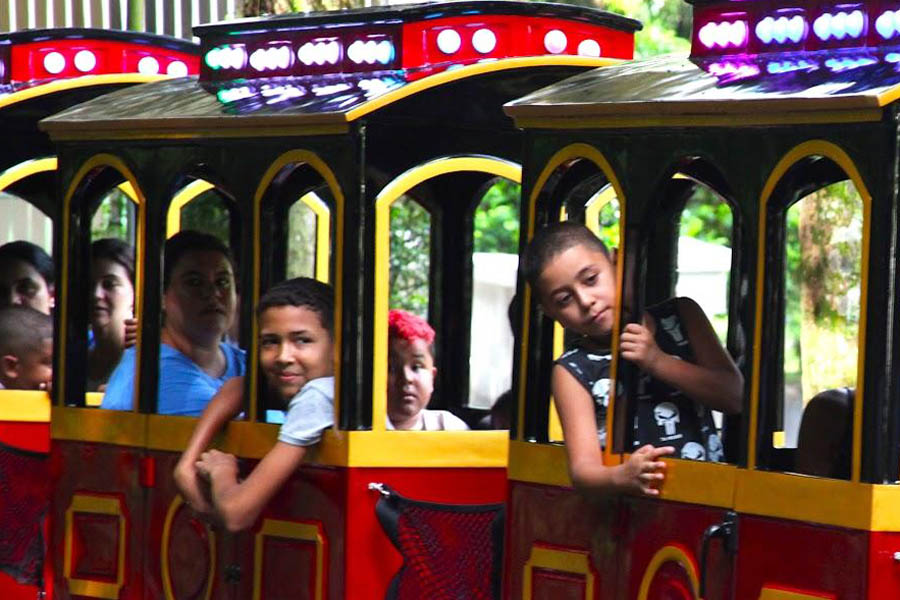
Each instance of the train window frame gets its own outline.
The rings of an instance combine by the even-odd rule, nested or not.
[[[677,297],[679,255],[678,242],[682,220],[687,204],[702,187],[730,209],[731,223],[729,242],[731,252],[728,281],[726,289],[727,327],[726,343],[721,345],[738,367],[746,381],[746,369],[740,369],[740,317],[738,313],[739,271],[741,256],[741,212],[730,188],[713,163],[698,157],[684,157],[676,161],[675,166],[663,171],[653,188],[652,198],[659,198],[646,206],[645,213],[651,216],[641,226],[630,234],[636,237],[636,244],[622,258],[627,264],[625,276],[626,294],[630,294],[642,312],[646,306]],[[737,465],[740,461],[740,420],[746,416],[744,408],[736,415],[721,414],[721,426],[716,422],[716,429],[723,446],[722,461],[682,459],[674,455],[669,458],[687,460],[700,464]],[[616,423],[615,448],[627,455],[633,451],[633,428],[627,426],[636,408],[633,385],[621,398]],[[637,373],[637,368],[629,365],[622,373],[626,381]],[[746,398],[742,392],[742,408],[747,406]],[[654,259],[650,257],[651,248],[655,250]],[[654,298],[652,302],[647,300],[648,293]]]
[[[387,183],[376,195],[374,205],[375,227],[373,329],[372,368],[372,416],[371,429],[378,432],[387,431],[388,316],[390,292],[388,288],[390,263],[390,209],[394,202],[405,195],[410,195],[417,186],[440,177],[468,172],[486,176],[489,183],[499,177],[521,185],[522,170],[520,165],[505,159],[481,155],[439,157],[413,167]],[[440,214],[432,213],[431,271],[435,266],[435,246],[440,243]],[[472,218],[483,196],[476,193],[466,211],[470,240],[472,235]],[[440,376],[442,342],[438,341],[435,350],[435,362]],[[433,299],[444,282],[433,282],[428,292]],[[419,435],[443,434],[442,431],[405,431],[401,433]],[[471,281],[471,256],[468,255],[465,268]],[[429,321],[437,317],[432,312],[433,301],[429,301]],[[459,402],[451,405],[457,408],[467,407],[467,403]],[[465,312],[470,317],[471,305]],[[473,433],[469,430],[455,433]]]
[[[564,440],[552,440],[551,420],[555,410],[551,404],[551,383],[555,344],[563,337],[554,333],[562,327],[543,315],[531,286],[523,282],[521,271],[519,290],[522,298],[522,333],[518,351],[519,357],[514,381],[515,399],[517,407],[513,436],[516,441],[525,441],[560,447],[564,446]],[[530,242],[537,228],[560,219],[563,214],[565,199],[582,181],[590,177],[603,177],[612,188],[619,205],[619,256],[624,256],[628,244],[625,226],[629,200],[618,174],[602,151],[588,144],[577,142],[558,149],[549,159],[529,189],[523,188],[528,194],[527,205],[523,205],[523,217],[527,234],[522,246]],[[606,418],[607,444],[601,448],[604,465],[619,465],[623,459],[621,452],[615,449],[615,416],[618,410],[616,390],[611,388]],[[625,272],[624,260],[617,260],[615,266],[617,295],[613,321],[618,324],[622,319]],[[610,378],[615,381],[619,368],[619,326],[613,329],[611,344],[612,356],[610,368]]]
[[[325,439],[333,431],[340,428],[341,394],[341,374],[343,302],[341,277],[344,257],[343,238],[345,198],[344,192],[336,175],[325,161],[313,151],[295,149],[283,153],[273,160],[256,185],[252,205],[252,267],[249,304],[244,301],[250,316],[250,333],[247,348],[247,364],[244,391],[244,406],[248,421],[254,423],[267,423],[266,409],[263,405],[266,393],[265,383],[259,365],[259,325],[256,313],[264,290],[285,279],[288,246],[286,224],[291,207],[300,201],[309,204],[304,198],[322,188],[327,188],[330,198],[317,197],[327,209],[327,218],[323,218],[320,207],[310,206],[317,215],[315,250],[315,262],[316,280],[331,285],[334,294],[333,330],[334,362],[334,425],[325,431]],[[262,228],[274,222],[279,224],[275,236],[268,235],[265,240],[274,239],[274,243],[263,243]],[[326,252],[320,261],[319,252]]]
[[[778,404],[782,403],[785,293],[784,288],[786,215],[789,208],[810,194],[838,182],[847,181],[855,187],[860,199],[863,217],[860,262],[860,310],[857,334],[857,362],[855,397],[851,412],[850,482],[861,482],[862,438],[862,415],[865,398],[865,352],[867,323],[868,279],[870,264],[869,233],[871,229],[872,199],[869,189],[852,159],[842,148],[829,142],[814,140],[799,145],[785,155],[771,172],[762,193],[760,211],[759,257],[757,279],[758,292],[753,363],[756,376],[752,405],[748,468],[755,471],[795,474],[795,470],[785,468],[785,459],[779,456],[772,439],[777,423]],[[764,343],[775,343],[776,361],[763,361],[761,348]],[[824,480],[842,480],[829,477],[812,476]],[[776,252],[766,253],[767,248],[776,248]]]
[[[54,341],[54,388],[55,404],[75,408],[98,408],[103,394],[87,392],[86,368],[73,377],[66,370],[73,361],[72,356],[77,355],[86,366],[88,358],[87,339],[78,323],[70,319],[69,313],[75,297],[90,298],[89,277],[82,277],[80,282],[70,283],[71,251],[77,252],[82,265],[89,265],[91,236],[90,231],[91,219],[108,190],[118,186],[135,205],[135,232],[134,315],[140,321],[144,314],[144,271],[146,260],[146,212],[147,200],[132,169],[119,157],[109,154],[99,153],[89,157],[81,164],[64,196],[62,215],[61,247],[69,251],[62,251],[57,293],[57,334]],[[117,413],[139,413],[139,391],[144,353],[143,346],[143,327],[138,327],[135,345],[135,373],[132,391],[132,407]],[[72,238],[78,238],[78,246],[73,246]],[[100,178],[118,182],[110,185]]]

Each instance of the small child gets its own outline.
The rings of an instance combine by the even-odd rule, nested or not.
[[[433,384],[437,371],[434,365],[433,351],[434,331],[424,319],[406,311],[396,309],[389,311],[389,354],[387,416],[387,430],[417,430],[432,431],[469,429],[466,423],[448,411],[427,409],[433,390]]]
[[[563,428],[572,480],[579,487],[658,495],[665,465],[659,458],[677,452],[683,458],[719,460],[721,447],[709,408],[729,413],[740,413],[743,377],[723,348],[699,305],[687,298],[676,298],[647,309],[639,323],[628,323],[620,337],[621,356],[639,366],[637,402],[634,423],[634,453],[620,466],[607,467],[602,464],[601,444],[605,442],[605,413],[609,390],[610,349],[617,293],[614,262],[603,243],[585,226],[570,221],[550,225],[537,233],[523,254],[522,269],[545,313],[569,330],[582,336],[577,348],[562,355],[553,370],[552,389]]]
[[[0,389],[33,390],[49,390],[52,377],[52,360],[53,324],[50,316],[28,306],[11,305],[0,310]]]
[[[263,296],[258,307],[260,367],[272,390],[289,403],[286,418],[275,445],[244,480],[239,482],[237,459],[232,455],[207,448],[216,433],[242,410],[243,377],[235,377],[225,383],[203,412],[186,449],[175,468],[176,486],[190,505],[199,512],[216,515],[230,532],[250,528],[264,507],[302,462],[308,448],[320,441],[323,430],[333,425],[334,373],[333,326],[333,290],[328,286],[310,278],[296,278],[277,284]]]

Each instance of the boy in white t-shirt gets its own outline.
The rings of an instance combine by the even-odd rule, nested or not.
[[[389,354],[387,420],[386,427],[390,430],[419,430],[432,431],[469,429],[466,423],[448,411],[427,409],[433,390],[433,384],[437,371],[434,365],[433,350],[434,330],[423,318],[403,310],[395,309],[389,312]]]
[[[257,312],[259,323],[259,357],[261,370],[273,390],[289,403],[286,417],[275,445],[261,460],[246,479],[239,481],[237,459],[233,455],[207,448],[217,432],[242,410],[243,377],[237,377],[227,381],[205,409],[175,470],[176,485],[188,504],[198,511],[218,517],[229,531],[238,531],[250,527],[268,502],[301,464],[308,448],[320,441],[323,430],[333,425],[334,371],[333,322],[333,291],[328,285],[309,278],[296,278],[277,284],[262,297]]]

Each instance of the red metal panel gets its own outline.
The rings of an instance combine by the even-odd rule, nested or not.
[[[885,598],[900,598],[900,562],[895,557],[895,553],[900,552],[900,533],[892,532],[877,532],[869,534],[870,545],[869,551],[868,589],[867,594],[868,599]]]
[[[142,599],[143,593],[144,567],[143,563],[144,541],[144,491],[138,484],[138,467],[142,453],[141,449],[92,443],[62,441],[56,440],[51,450],[51,468],[55,485],[51,498],[50,513],[51,525],[50,549],[53,565],[56,598],[72,598],[64,573],[64,555],[67,542],[66,535],[66,512],[72,505],[74,496],[117,500],[124,518],[126,535],[123,579],[119,600]],[[84,546],[84,551],[94,553],[95,557],[109,556],[113,552],[109,545],[119,542],[105,535]],[[90,578],[102,583],[106,578],[102,572]],[[90,558],[86,556],[84,565],[90,564]]]
[[[869,555],[868,532],[748,515],[741,515],[740,522],[736,598],[740,600],[756,600],[764,586],[794,590],[812,595],[819,594],[825,597],[831,595],[842,600],[854,600],[866,597],[865,588]],[[869,594],[869,598],[895,598],[897,594],[877,595]]]
[[[626,524],[623,535],[618,539],[621,549],[622,562],[619,566],[626,575],[625,586],[625,598],[636,598],[643,579],[654,556],[666,546],[673,547],[684,554],[691,561],[699,577],[701,541],[705,529],[724,520],[726,514],[723,509],[647,498],[627,497],[623,501],[626,507]],[[710,547],[707,569],[706,600],[731,598],[733,560],[724,553],[722,543],[716,540]],[[660,577],[666,576],[667,569],[679,563],[669,561],[660,570]],[[672,586],[677,587],[674,581],[677,575],[673,572],[669,578],[673,581]],[[656,585],[664,586],[663,580]]]
[[[1,421],[0,426],[0,443],[30,451],[39,452],[49,452],[50,448],[49,423],[21,422]]]
[[[346,497],[347,525],[345,579],[345,598],[384,598],[389,583],[402,564],[401,557],[382,529],[375,516],[375,506],[379,494],[368,490],[368,482],[386,483],[399,493],[412,499],[444,503],[483,504],[503,502],[506,495],[506,470],[501,468],[464,469],[460,468],[350,468],[348,475]]]
[[[592,565],[597,575],[594,586],[596,598],[615,598],[620,558],[617,539],[623,534],[623,505],[619,499],[611,499],[591,504],[572,489],[559,487],[510,481],[509,501],[507,505],[507,537],[506,542],[503,597],[517,600],[523,597],[523,574],[533,546],[540,544],[590,552]],[[537,593],[550,583],[542,574],[537,583],[533,582],[533,590]]]

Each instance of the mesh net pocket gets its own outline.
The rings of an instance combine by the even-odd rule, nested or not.
[[[389,600],[418,600],[424,598],[436,600],[487,600],[499,597],[504,511],[503,504],[479,505],[448,505],[410,500],[383,485],[382,497],[376,505],[376,513],[383,527],[403,557],[403,565],[393,579],[387,595]]]
[[[17,449],[0,443],[0,568],[22,584],[41,585],[44,550],[43,529],[43,519],[49,503],[49,468],[47,455]]]

